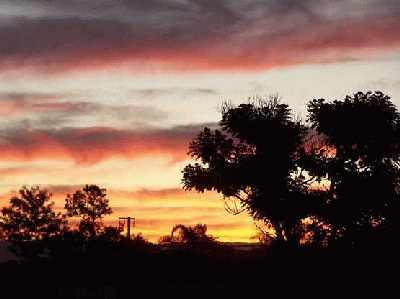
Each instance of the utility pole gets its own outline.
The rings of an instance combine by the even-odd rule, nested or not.
[[[119,217],[119,227],[122,231],[123,230],[125,225],[125,220],[127,223],[127,232],[126,236],[129,241],[131,238],[131,226],[133,227],[135,224],[135,218],[133,217]]]

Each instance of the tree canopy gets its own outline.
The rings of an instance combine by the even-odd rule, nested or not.
[[[25,187],[20,188],[18,195],[14,196],[10,199],[10,205],[2,209],[2,213],[0,225],[7,238],[14,240],[33,240],[46,238],[60,233],[65,222],[64,218],[60,213],[56,213],[53,208],[55,202],[50,202],[52,194],[45,189],[41,189],[38,187]]]
[[[287,105],[279,102],[276,98],[254,101],[236,106],[225,104],[222,110],[222,116],[218,129],[205,128],[189,145],[189,154],[197,161],[184,167],[182,183],[185,189],[201,191],[212,190],[222,194],[227,203],[229,211],[236,213],[247,211],[256,220],[261,220],[274,228],[278,240],[299,241],[306,236],[323,244],[326,240],[349,239],[353,244],[358,237],[381,229],[398,230],[400,168],[400,114],[388,96],[380,92],[359,93],[329,103],[324,99],[315,99],[309,102],[307,122],[296,121]]]
[[[399,211],[400,153],[399,148],[400,142],[400,115],[395,105],[391,102],[390,97],[380,92],[360,92],[352,96],[348,96],[341,100],[328,102],[323,99],[316,99],[308,103],[308,117],[311,125],[325,141],[326,146],[330,149],[331,155],[320,155],[319,159],[310,164],[309,172],[321,178],[326,178],[329,182],[329,188],[325,194],[325,208],[322,212],[322,216],[332,227],[332,233],[335,238],[345,236],[352,240],[359,234],[363,234],[369,230],[393,223],[397,217],[392,214]]]
[[[73,194],[68,194],[65,203],[65,208],[69,217],[79,216],[81,219],[79,226],[80,231],[89,237],[95,237],[102,229],[102,219],[104,216],[112,213],[112,209],[109,205],[109,201],[107,197],[106,191],[107,190],[96,185],[86,185],[83,189],[77,191]]]
[[[266,100],[259,100],[237,106],[225,104],[222,110],[222,118],[220,122],[220,129],[214,130],[206,128],[190,143],[189,154],[198,161],[186,166],[183,171],[183,184],[185,189],[189,190],[194,189],[198,191],[213,190],[222,194],[227,201],[228,209],[236,213],[246,209],[254,218],[270,222],[273,226],[279,239],[295,237],[296,228],[301,218],[306,217],[308,213],[309,199],[307,185],[308,181],[299,169],[300,152],[302,148],[307,129],[301,121],[295,120],[288,105],[280,103],[276,97]],[[238,204],[233,207],[228,203],[233,201]]]

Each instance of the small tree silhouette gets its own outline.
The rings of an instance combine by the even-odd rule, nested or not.
[[[45,189],[40,189],[38,186],[34,187],[28,187],[24,186],[19,191],[19,195],[15,196],[10,199],[10,206],[2,208],[1,227],[7,238],[13,240],[35,240],[53,236],[58,234],[61,232],[62,226],[66,224],[65,218],[59,213],[53,211],[54,202],[49,202],[51,198],[52,194]]]
[[[216,242],[214,237],[207,235],[207,225],[203,224],[198,224],[194,226],[187,226],[180,224],[176,224],[173,228],[170,235],[161,237],[159,241],[160,244],[169,245],[177,244],[190,245],[190,246],[197,245],[203,245],[212,243]]]
[[[183,185],[186,190],[194,189],[200,192],[208,190],[213,190],[222,194],[226,200],[227,210],[236,214],[246,210],[257,220],[262,220],[272,225],[276,232],[276,240],[298,240],[297,228],[300,220],[308,214],[308,181],[299,168],[299,151],[303,146],[303,140],[307,130],[305,126],[299,121],[294,120],[288,106],[279,102],[278,97],[273,97],[268,100],[258,99],[247,104],[242,104],[236,107],[229,104],[224,104],[220,124],[221,130],[213,130],[206,128],[190,143],[189,154],[199,162],[187,165],[183,171]]]
[[[107,199],[106,190],[96,185],[86,185],[82,190],[78,190],[72,195],[68,194],[65,203],[65,208],[69,217],[77,216],[82,218],[79,224],[79,229],[86,237],[91,238],[97,236],[98,233],[102,231],[103,226],[102,221],[103,216],[113,213],[112,210],[109,206],[109,200]]]

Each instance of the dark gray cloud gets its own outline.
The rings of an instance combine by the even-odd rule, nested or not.
[[[30,93],[14,92],[10,92],[8,93],[0,93],[0,103],[4,101],[15,101],[24,103],[30,101],[39,101],[55,99],[61,96],[58,94],[39,93],[37,92]]]
[[[54,71],[65,71],[69,69],[87,69],[91,67],[105,67],[119,63],[134,62],[164,62],[173,67],[189,69],[264,68],[307,62],[337,60],[351,53],[369,49],[381,50],[398,48],[400,43],[398,32],[400,28],[400,2],[396,0],[340,0],[336,1],[312,0],[245,0],[239,1],[217,0],[113,0],[85,1],[5,0],[0,3],[0,67],[9,68],[32,66],[37,70]]]
[[[76,101],[68,100],[68,95],[47,94],[35,93],[0,93],[0,116],[6,117],[4,126],[11,127],[16,127],[28,129],[39,128],[51,128],[63,126],[74,125],[78,122],[109,124],[117,126],[121,124],[135,126],[143,126],[162,121],[168,117],[167,113],[155,107],[131,104],[106,104],[98,102]]]

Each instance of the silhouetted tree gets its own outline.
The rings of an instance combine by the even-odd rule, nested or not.
[[[10,206],[2,208],[1,227],[8,239],[15,240],[35,240],[53,236],[59,234],[66,222],[61,213],[57,213],[53,210],[54,202],[50,202],[51,197],[51,193],[45,189],[41,189],[38,187],[22,187],[19,191],[19,195],[15,196],[10,199]]]
[[[288,105],[280,103],[277,97],[273,97],[268,100],[259,99],[247,104],[242,104],[236,107],[229,104],[224,104],[220,124],[221,129],[213,130],[206,128],[190,143],[189,154],[199,162],[185,166],[183,173],[183,185],[186,190],[194,189],[200,192],[207,190],[214,190],[222,194],[226,200],[227,210],[236,214],[244,210],[248,211],[255,219],[271,223],[276,232],[276,239],[281,240],[291,240],[298,241],[297,229],[300,219],[307,216],[309,208],[308,194],[309,182],[299,167],[299,151],[303,146],[303,142],[307,129],[300,121],[294,120]]]
[[[109,200],[107,199],[106,190],[96,185],[86,185],[82,190],[78,190],[72,195],[68,194],[65,203],[65,208],[69,217],[77,216],[81,218],[79,225],[79,229],[87,238],[95,237],[98,233],[102,231],[103,226],[102,221],[103,216],[113,213],[112,210],[109,206]]]
[[[380,92],[360,92],[339,101],[327,102],[323,99],[315,99],[308,104],[309,120],[326,144],[316,148],[320,156],[309,161],[309,172],[313,175],[327,181],[329,187],[324,194],[325,198],[325,204],[319,215],[331,225],[332,238],[336,239],[341,238],[353,243],[356,237],[385,226],[393,229],[397,222],[399,210],[400,154],[400,115],[397,109],[388,96]]]

